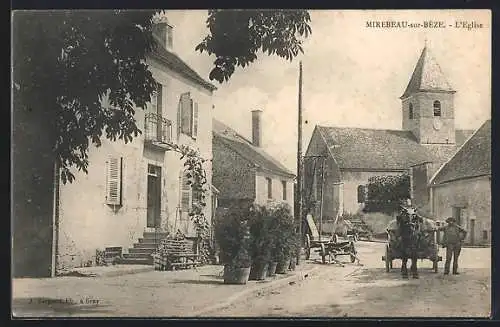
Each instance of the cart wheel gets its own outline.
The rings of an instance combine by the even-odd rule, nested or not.
[[[389,272],[392,267],[392,258],[390,256],[389,246],[387,245],[386,244],[385,263],[386,272]]]
[[[311,249],[310,238],[308,234],[306,234],[305,243],[305,256],[306,260],[309,260],[311,252]]]
[[[355,256],[357,253],[355,248],[354,243],[351,243],[351,247],[350,250],[352,254],[350,255],[350,259],[351,263],[354,263],[356,259],[356,256]]]
[[[326,263],[326,252],[325,245],[322,243],[320,244],[321,248],[320,254],[322,258],[322,263]]]
[[[333,243],[336,243],[334,244],[338,243],[338,238],[337,234],[333,234],[332,239]]]

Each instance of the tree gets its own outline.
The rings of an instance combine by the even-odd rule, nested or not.
[[[195,49],[201,52],[206,51],[211,55],[215,55],[214,67],[210,73],[210,79],[219,81],[221,83],[228,80],[234,72],[236,66],[245,67],[257,59],[257,52],[261,50],[269,55],[276,55],[287,60],[291,60],[303,51],[301,37],[307,37],[311,34],[310,19],[309,13],[304,10],[209,10],[209,16],[206,23],[210,33]]]
[[[158,13],[153,10],[131,11],[127,10],[81,11],[16,12],[13,21],[13,33],[14,59],[13,67],[14,111],[23,110],[49,134],[54,159],[60,168],[62,182],[71,181],[75,178],[69,169],[73,166],[87,173],[88,161],[87,155],[90,144],[100,145],[102,135],[111,140],[121,139],[128,143],[141,132],[134,119],[135,108],[144,108],[156,85],[144,60],[156,45],[152,33],[153,16]],[[303,10],[209,10],[207,24],[210,34],[196,47],[198,51],[216,55],[215,66],[210,73],[210,80],[227,81],[237,66],[245,67],[255,60],[259,50],[291,60],[302,50],[300,36],[307,36],[311,33],[309,13]],[[109,92],[110,104],[118,109],[102,108],[100,101]]]
[[[392,176],[376,176],[369,179],[367,196],[367,200],[363,211],[368,212],[382,212],[390,214],[397,210],[402,200],[409,199],[410,197],[410,177],[407,173],[402,175]]]

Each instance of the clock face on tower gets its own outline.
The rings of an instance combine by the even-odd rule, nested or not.
[[[440,130],[442,126],[442,122],[439,118],[435,118],[433,121],[433,126],[435,130]]]

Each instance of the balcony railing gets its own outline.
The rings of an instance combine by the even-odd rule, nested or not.
[[[153,113],[147,113],[145,116],[145,140],[150,142],[159,143],[165,143],[169,144],[172,140],[172,121],[165,118],[160,115]]]

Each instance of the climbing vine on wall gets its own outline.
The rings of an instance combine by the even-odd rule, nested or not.
[[[184,160],[184,166],[186,177],[189,179],[187,183],[191,186],[193,194],[193,201],[189,216],[195,225],[198,235],[204,239],[208,236],[210,226],[204,214],[204,209],[207,205],[206,201],[208,192],[207,180],[206,173],[203,167],[203,165],[207,160],[201,157],[198,151],[188,146],[184,145],[170,144],[172,150],[180,154],[181,156],[180,160]]]

